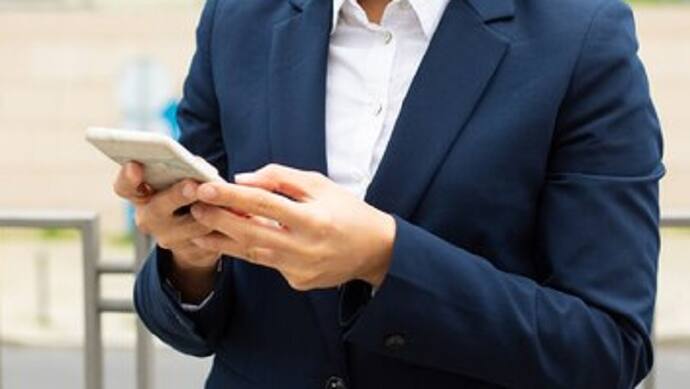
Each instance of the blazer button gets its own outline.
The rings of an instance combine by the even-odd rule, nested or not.
[[[405,347],[406,341],[405,337],[401,334],[394,334],[387,337],[384,341],[384,345],[388,350],[393,351],[399,351]]]
[[[329,378],[326,382],[325,389],[347,389],[345,382],[342,378],[335,376]]]

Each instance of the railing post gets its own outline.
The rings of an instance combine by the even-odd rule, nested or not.
[[[153,339],[141,321],[137,317],[136,326],[136,389],[149,389],[153,388],[153,368],[154,358]],[[139,270],[149,254],[152,247],[152,241],[150,237],[136,232],[135,237],[135,272]]]
[[[100,280],[98,268],[100,261],[99,224],[98,217],[85,223],[82,228],[84,283],[85,336],[85,389],[102,389],[103,383],[103,354],[100,309]]]
[[[3,385],[2,362],[2,349],[3,345],[2,338],[2,325],[1,327],[2,319],[2,314],[1,316],[2,310],[2,299],[0,295],[0,389],[2,389]]]

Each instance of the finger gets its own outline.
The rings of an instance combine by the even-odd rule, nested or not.
[[[262,247],[246,247],[229,237],[220,233],[216,232],[191,240],[198,247],[205,250],[222,253],[233,257],[243,259],[249,262],[266,266],[275,267],[279,264],[278,258],[275,250]]]
[[[266,247],[285,252],[290,252],[297,251],[299,245],[294,240],[285,230],[248,218],[241,217],[231,212],[221,208],[202,204],[195,204],[192,208],[192,214],[198,222],[214,230],[221,232],[236,241],[241,245],[245,247]]]
[[[133,162],[128,162],[122,166],[114,183],[113,188],[118,195],[127,199],[138,199],[150,196],[153,192],[149,186],[143,182],[144,175],[143,168],[139,163]]]
[[[208,204],[230,208],[234,210],[253,215],[263,216],[280,222],[287,225],[298,225],[303,223],[308,219],[304,209],[301,204],[284,197],[259,188],[223,183],[207,183],[200,186],[198,192],[198,199]]]
[[[206,226],[199,223],[192,217],[189,214],[182,222],[167,229],[167,233],[157,236],[157,242],[160,247],[167,249],[176,249],[179,247],[183,247],[188,244],[193,239],[207,235],[213,231],[213,230]]]
[[[184,180],[153,196],[149,205],[151,213],[160,217],[172,215],[177,209],[191,204],[197,201],[197,192],[198,184],[191,180]]]
[[[302,201],[307,198],[323,184],[324,179],[323,175],[317,172],[299,170],[285,166],[276,164],[270,164],[252,173],[244,173],[235,175],[235,182],[242,185],[258,187],[274,192],[283,194],[298,201]]]

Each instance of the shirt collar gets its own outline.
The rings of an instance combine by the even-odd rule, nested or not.
[[[342,8],[346,0],[333,0],[332,20],[331,29],[331,34],[335,31],[339,17],[340,11]]]
[[[406,1],[411,5],[419,20],[426,37],[430,39],[433,35],[450,0],[392,0],[395,1]],[[346,1],[356,1],[354,0],[333,0],[332,26],[331,33],[336,29],[340,11]]]

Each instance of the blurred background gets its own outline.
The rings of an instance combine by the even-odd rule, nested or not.
[[[111,184],[117,168],[83,141],[84,128],[91,125],[136,128],[176,135],[174,114],[194,46],[194,31],[203,0],[0,0],[0,212],[15,210],[89,210],[101,215],[101,256],[128,264],[135,255],[127,206],[111,193]],[[79,234],[73,230],[0,228],[0,385],[1,389],[52,388],[84,389],[84,272]],[[646,64],[666,139],[665,161],[669,172],[662,185],[662,210],[668,216],[690,210],[690,1],[648,1],[633,2],[641,45],[640,54]],[[663,250],[660,268],[656,329],[657,337],[656,388],[688,388],[690,372],[690,228],[668,228],[663,230]],[[135,388],[135,318],[129,314],[104,314],[102,321],[105,348],[104,373],[106,388]],[[157,342],[152,373],[155,388],[200,388],[210,361],[183,357]],[[101,297],[108,299],[129,299],[133,282],[132,275],[101,276]]]

